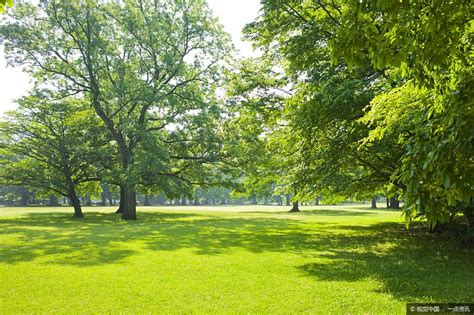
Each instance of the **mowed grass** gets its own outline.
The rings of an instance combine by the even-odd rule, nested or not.
[[[163,313],[255,313],[372,314],[404,314],[406,302],[474,302],[474,251],[459,248],[454,244],[433,237],[419,230],[406,230],[399,212],[370,210],[366,207],[303,207],[303,213],[289,214],[286,207],[244,206],[240,207],[155,207],[139,208],[139,221],[126,223],[112,213],[113,208],[85,208],[86,219],[71,219],[71,208],[0,208],[0,313],[95,313],[124,314]]]

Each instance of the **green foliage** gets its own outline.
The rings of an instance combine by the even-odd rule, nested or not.
[[[473,150],[472,144],[473,112],[469,100],[462,101],[458,99],[464,92],[446,97],[442,95],[436,95],[432,89],[419,88],[409,82],[403,86],[377,97],[372,101],[373,107],[362,120],[376,126],[366,140],[369,144],[375,139],[395,133],[400,135],[398,141],[405,147],[406,151],[402,159],[397,175],[407,186],[405,198],[408,206],[405,210],[409,219],[418,214],[425,214],[430,224],[435,225],[437,221],[445,222],[449,221],[455,212],[463,209],[456,209],[460,202],[467,202],[472,195],[474,170],[471,159]],[[444,102],[450,102],[453,112],[449,113],[444,110],[439,111],[435,109],[447,106]]]
[[[6,12],[6,8],[9,8],[13,6],[13,0],[0,0],[0,13],[4,13]]]
[[[305,147],[299,163],[303,182],[313,190],[326,190],[337,194],[346,193],[369,194],[388,188],[391,193],[403,193],[407,222],[419,215],[427,216],[430,226],[452,219],[454,213],[464,208],[473,195],[472,100],[472,7],[468,1],[445,2],[434,5],[421,1],[275,1],[264,2],[262,14],[246,28],[247,37],[284,64],[286,72],[299,90],[291,99],[293,115],[287,117],[296,132],[292,142]]]
[[[448,221],[456,210],[462,209],[474,192],[473,177],[474,173],[472,137],[473,123],[473,106],[472,55],[472,7],[469,1],[457,1],[444,3],[434,6],[421,1],[404,2],[380,1],[375,4],[367,2],[357,3],[349,2],[349,9],[342,14],[340,27],[336,37],[331,41],[333,57],[343,57],[349,64],[358,64],[357,59],[368,59],[377,69],[392,68],[408,81],[400,88],[381,95],[373,101],[373,106],[366,119],[376,127],[367,140],[379,139],[387,134],[397,130],[400,135],[399,142],[405,146],[405,152],[394,178],[406,184],[406,208],[407,220],[418,214],[426,215],[430,225]]]
[[[287,104],[286,100],[292,93],[287,86],[288,81],[284,74],[280,65],[270,58],[263,57],[259,59],[245,59],[238,64],[234,72],[229,76],[228,89],[228,106],[232,115],[226,126],[229,134],[229,146],[236,157],[239,168],[243,170],[234,195],[252,198],[254,203],[261,199],[267,202],[273,195],[280,196],[286,193],[296,194],[297,189],[296,166],[295,160],[299,154],[290,140],[290,131],[286,118]]]
[[[400,157],[400,149],[392,139],[385,139],[374,146],[361,148],[359,142],[368,134],[368,128],[358,121],[374,95],[391,87],[384,73],[367,66],[359,70],[351,70],[342,62],[332,65],[328,42],[334,27],[332,20],[326,13],[314,10],[310,2],[279,3],[270,1],[264,4],[264,14],[246,28],[247,36],[263,47],[269,57],[282,59],[282,63],[287,79],[286,84],[291,84],[296,92],[285,100],[284,111],[276,117],[286,120],[286,131],[284,136],[289,145],[289,150],[296,153],[291,155],[293,181],[298,188],[299,198],[313,198],[323,193],[327,196],[341,197],[355,194],[371,196],[388,184],[394,171],[394,165]],[[310,23],[310,19],[318,19],[319,24]]]
[[[98,190],[97,184],[89,183],[96,181],[100,170],[96,162],[102,159],[100,155],[106,141],[101,138],[102,131],[102,125],[91,111],[79,100],[69,100],[53,101],[48,93],[39,92],[20,100],[18,110],[6,114],[0,123],[1,145],[0,177],[4,184],[21,185],[39,190],[39,193],[49,194],[53,192],[70,198],[71,190],[84,193]]]

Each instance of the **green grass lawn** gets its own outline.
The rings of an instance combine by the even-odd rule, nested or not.
[[[0,313],[140,313],[230,313],[405,314],[405,302],[474,302],[474,251],[459,248],[449,242],[436,239],[418,229],[407,231],[398,211],[374,211],[361,207],[303,207],[303,213],[286,214],[287,207],[186,207],[140,208],[138,222],[124,222],[111,213],[113,208],[85,208],[85,220],[73,220],[71,208],[0,208]]]

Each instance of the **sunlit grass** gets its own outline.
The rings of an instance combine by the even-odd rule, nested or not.
[[[286,313],[307,312],[320,314],[361,313],[404,314],[406,302],[465,302],[474,300],[474,252],[434,238],[419,232],[415,233],[405,230],[400,213],[395,211],[374,211],[364,207],[305,207],[302,213],[288,214],[286,207],[246,206],[242,207],[181,207],[139,208],[139,221],[126,223],[112,213],[114,208],[85,208],[85,220],[71,219],[71,208],[0,208],[0,313],[7,313],[211,313]]]

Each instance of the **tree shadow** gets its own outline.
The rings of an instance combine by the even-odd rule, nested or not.
[[[416,302],[431,299],[435,302],[462,302],[474,300],[474,261],[474,249],[460,249],[453,243],[435,237],[418,228],[407,230],[401,224],[385,223],[379,223],[371,226],[348,226],[353,231],[357,231],[356,235],[348,236],[340,235],[333,242],[334,247],[325,251],[314,255],[316,262],[304,264],[298,267],[301,272],[318,280],[353,282],[368,279],[375,279],[381,282],[382,286],[378,291],[406,301]]]
[[[11,243],[4,244],[0,250],[0,262],[15,263],[29,261],[40,258],[46,263],[51,263],[67,265],[88,266],[115,263],[134,254],[135,250],[128,248],[120,244],[143,238],[150,234],[156,225],[184,218],[194,217],[194,214],[178,213],[158,213],[142,215],[140,221],[122,221],[118,215],[101,213],[88,213],[85,219],[76,219],[65,213],[32,213],[19,218],[6,218],[0,219],[0,236],[5,236],[10,239],[14,238]]]
[[[354,282],[373,277],[382,284],[381,291],[406,300],[424,300],[429,297],[437,301],[453,301],[454,296],[466,300],[474,300],[473,262],[474,250],[458,249],[451,243],[433,238],[427,234],[406,230],[402,224],[392,223],[378,223],[367,226],[348,225],[324,222],[285,219],[272,216],[243,217],[235,216],[218,216],[200,213],[143,212],[138,221],[121,221],[117,215],[100,213],[88,213],[84,220],[73,219],[59,213],[35,213],[19,218],[0,218],[0,235],[5,241],[0,250],[0,262],[13,264],[35,260],[39,263],[78,266],[83,267],[119,263],[143,250],[166,251],[189,249],[200,255],[219,255],[242,249],[255,253],[275,252],[295,253],[309,262],[296,267],[305,277],[312,277],[316,280]],[[320,210],[325,216],[328,210]]]

